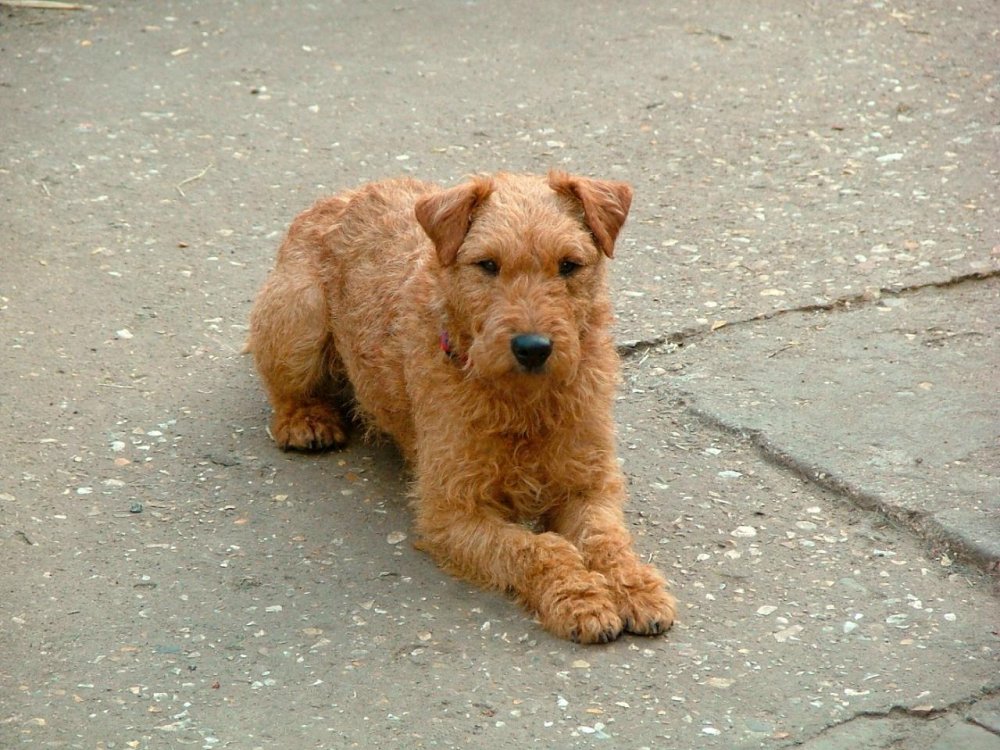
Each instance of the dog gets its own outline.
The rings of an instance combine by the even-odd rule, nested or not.
[[[270,431],[280,448],[312,451],[343,446],[347,433],[341,408],[349,408],[370,431],[392,437],[415,475],[412,500],[418,543],[445,571],[485,587],[510,592],[553,634],[582,643],[607,643],[624,632],[656,636],[672,626],[676,606],[660,571],[638,559],[624,521],[625,479],[617,461],[612,407],[620,367],[610,330],[612,308],[607,289],[607,266],[632,202],[629,184],[550,171],[546,176],[498,173],[444,188],[404,177],[373,183],[321,200],[294,219],[252,310],[249,345],[273,409]]]

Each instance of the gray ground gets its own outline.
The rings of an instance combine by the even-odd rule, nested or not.
[[[692,748],[1000,748],[1000,609],[996,586],[1000,544],[1000,427],[998,313],[1000,309],[1000,7],[994,0],[882,2],[449,3],[99,2],[77,13],[0,6],[0,439],[0,747],[133,748],[551,747]],[[666,636],[587,648],[552,639],[508,600],[448,578],[409,545],[404,470],[392,449],[355,444],[342,454],[282,455],[266,437],[267,405],[242,348],[249,305],[289,219],[322,193],[400,172],[449,183],[472,171],[555,167],[632,181],[637,195],[614,265],[619,340],[626,357],[617,421],[632,500],[628,516],[640,549],[668,572],[682,603],[679,624]]]

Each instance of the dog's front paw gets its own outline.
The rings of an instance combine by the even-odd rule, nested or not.
[[[272,438],[284,450],[318,451],[342,446],[346,443],[347,438],[340,415],[333,406],[323,403],[314,403],[275,412],[271,427]]]
[[[640,635],[658,635],[668,630],[673,624],[676,613],[676,600],[668,591],[663,577],[653,566],[639,565],[621,577],[617,589],[618,609],[623,622],[623,627],[627,632]]]
[[[540,604],[539,614],[542,625],[555,635],[583,644],[608,643],[618,638],[622,631],[623,624],[614,600],[600,574],[588,573],[560,583],[552,587]]]

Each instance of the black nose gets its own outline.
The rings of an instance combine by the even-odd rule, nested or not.
[[[544,336],[536,334],[518,334],[511,339],[511,349],[518,362],[528,371],[538,371],[544,364],[552,352],[552,343],[550,339]]]

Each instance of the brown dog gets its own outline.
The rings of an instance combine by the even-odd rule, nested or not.
[[[346,435],[337,403],[349,399],[369,428],[393,437],[416,474],[414,505],[419,543],[446,571],[484,586],[514,592],[550,632],[584,643],[613,641],[620,633],[659,634],[672,624],[676,607],[660,572],[638,560],[623,522],[624,478],[616,459],[612,407],[619,366],[609,329],[612,311],[607,292],[606,264],[631,203],[629,185],[552,172],[546,177],[505,174],[477,178],[448,190],[405,178],[373,184],[320,201],[295,219],[252,312],[250,347],[273,404],[272,436],[282,448],[312,450],[342,445]]]

